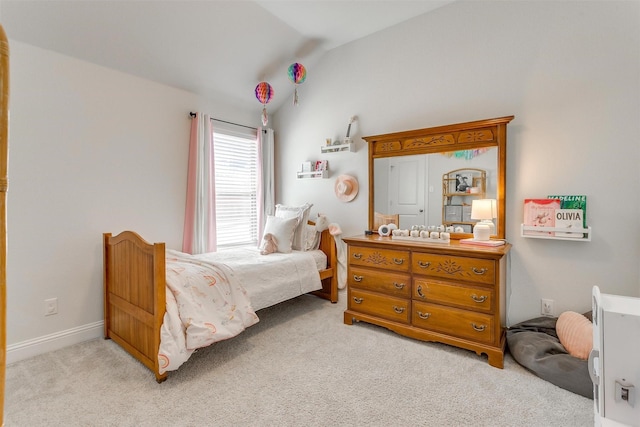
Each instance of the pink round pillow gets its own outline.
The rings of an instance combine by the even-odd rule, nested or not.
[[[576,312],[568,311],[562,313],[559,317],[556,324],[556,333],[561,343],[570,355],[583,360],[587,360],[593,345],[593,327],[592,322],[583,315]]]

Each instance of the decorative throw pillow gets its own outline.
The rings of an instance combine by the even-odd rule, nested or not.
[[[569,354],[575,357],[586,361],[593,345],[593,327],[592,322],[583,315],[576,312],[566,311],[559,316],[556,325],[556,331],[558,338]]]
[[[308,221],[310,210],[313,205],[308,203],[301,206],[288,206],[280,204],[276,205],[275,216],[281,218],[296,218],[298,222],[296,227],[292,244],[292,249],[304,251],[305,247],[304,241],[305,237],[305,232],[304,228]]]
[[[275,239],[277,248],[277,252],[284,253],[290,253],[292,250],[292,242],[296,226],[297,226],[297,218],[290,218],[286,219],[268,215],[260,247],[261,250],[265,250],[266,243],[265,236],[272,235]]]

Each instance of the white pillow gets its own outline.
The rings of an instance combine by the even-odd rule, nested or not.
[[[269,233],[274,236],[277,242],[277,252],[284,253],[290,253],[292,250],[292,242],[296,226],[297,226],[297,218],[290,218],[286,219],[272,216],[268,216],[267,219],[263,235]],[[259,248],[263,250],[265,242],[263,237]]]
[[[309,203],[307,203],[301,206],[289,206],[278,204],[276,207],[275,216],[281,218],[297,218],[298,222],[296,227],[292,244],[292,248],[295,250],[305,251],[305,226],[308,221],[310,210],[313,205]]]

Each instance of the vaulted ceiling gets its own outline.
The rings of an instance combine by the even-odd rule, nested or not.
[[[258,82],[266,80],[275,88],[277,95],[269,105],[274,112],[285,100],[289,100],[294,88],[287,78],[287,67],[294,62],[300,62],[308,68],[308,81],[313,78],[313,66],[327,51],[445,5],[454,0],[346,0],[242,1],[140,0],[136,1],[90,0],[3,0],[0,4],[0,19],[9,38],[212,98],[245,109],[259,111],[261,107],[254,97],[254,89]]]

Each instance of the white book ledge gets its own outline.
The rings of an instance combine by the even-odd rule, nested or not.
[[[355,152],[355,146],[354,142],[349,142],[351,143],[346,143],[333,145],[321,146],[321,153],[344,152]]]
[[[297,173],[297,178],[300,179],[321,179],[328,178],[328,170],[322,170],[320,171],[300,172],[299,170]]]
[[[581,242],[591,241],[591,227],[585,228],[574,228],[552,227],[548,227],[528,226],[521,223],[521,236],[527,238],[547,239],[554,240],[583,241]],[[547,232],[562,233],[559,235],[542,234]],[[540,234],[525,234],[525,232],[533,232],[531,231],[540,232]]]

